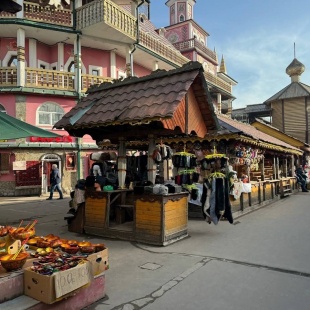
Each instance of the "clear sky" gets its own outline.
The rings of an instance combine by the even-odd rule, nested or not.
[[[233,108],[241,108],[251,104],[262,103],[291,83],[291,79],[285,72],[286,68],[294,58],[294,41],[296,48],[296,58],[306,66],[305,71],[301,77],[301,82],[310,85],[310,0],[197,0],[194,9],[194,19],[209,35],[207,45],[210,49],[216,49],[219,60],[224,55],[228,75],[239,83],[233,88],[233,94],[237,99],[233,101]],[[167,0],[151,0],[151,20],[156,27],[168,26],[169,21],[169,13],[168,8],[165,4]]]

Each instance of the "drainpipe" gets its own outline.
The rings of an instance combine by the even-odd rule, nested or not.
[[[132,45],[134,46],[132,50],[130,52],[130,60],[131,72],[131,76],[133,76],[133,53],[134,53],[136,49],[136,45],[139,44],[139,16],[138,11],[139,7],[143,5],[145,1],[149,2],[146,0],[142,0],[138,5],[136,8],[136,19],[137,31],[137,35],[136,42]]]
[[[76,5],[75,1],[72,1],[72,5],[73,17],[73,23],[72,25],[74,30],[76,30]]]
[[[76,49],[77,57],[77,76],[76,74],[77,82],[76,84],[78,96],[78,103],[80,102],[81,98],[81,71],[80,66],[81,66],[80,47],[80,36],[81,35],[77,34],[77,51]],[[78,180],[81,179],[81,145],[82,139],[78,137],[76,141],[77,145],[77,178]]]

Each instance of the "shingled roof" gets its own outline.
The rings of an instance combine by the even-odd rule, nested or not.
[[[265,103],[269,103],[273,101],[287,99],[299,97],[305,97],[310,96],[310,86],[300,82],[293,82],[287,86],[271,97],[265,101]]]
[[[301,150],[285,142],[256,129],[254,126],[241,122],[235,120],[225,115],[221,114],[220,114],[218,115],[217,115],[220,124],[223,129],[226,129],[227,132],[233,133],[237,133],[241,135],[246,136],[254,140],[255,141],[261,141],[272,144],[276,146],[279,146],[285,149],[296,150],[294,151],[299,151]]]
[[[165,136],[179,134],[187,135],[195,133],[201,138],[210,130],[217,130],[219,126],[203,72],[202,64],[196,62],[190,62],[182,67],[171,71],[158,70],[147,76],[139,78],[134,77],[112,83],[104,83],[89,89],[87,96],[54,125],[55,128],[67,130],[72,135],[80,137],[89,133],[95,140],[108,139],[115,139],[121,135],[129,139],[142,139],[151,133]]]

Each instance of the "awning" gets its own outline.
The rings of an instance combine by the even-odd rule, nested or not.
[[[33,136],[36,137],[60,137],[60,135],[34,126],[10,116],[5,113],[1,112],[0,115],[0,140],[6,140],[24,138]]]

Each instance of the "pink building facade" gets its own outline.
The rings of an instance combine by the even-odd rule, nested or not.
[[[64,1],[51,1],[43,6],[36,1],[18,1],[24,10],[15,14],[1,12],[0,20],[0,111],[30,124],[49,131],[53,130],[53,124],[74,107],[86,93],[88,88],[103,82],[112,82],[131,76],[142,77],[158,69],[169,70],[181,66],[190,60],[197,60],[204,64],[207,81],[209,76],[215,107],[222,99],[233,100],[232,87],[236,82],[225,73],[219,75],[220,66],[215,52],[206,47],[208,34],[193,19],[195,1],[167,1],[170,17],[170,25],[163,29],[158,29],[149,21],[148,16],[151,7],[148,1],[139,4],[135,1],[124,0],[121,7],[118,0],[86,1],[82,0],[74,1],[67,5]],[[52,164],[56,163],[61,170],[63,190],[66,196],[73,190],[78,179],[87,177],[91,163],[90,154],[102,149],[88,135],[80,139],[69,136],[67,132],[56,130],[63,138],[49,140],[38,137],[31,137],[14,140],[0,140],[0,196],[40,195],[49,192],[49,174]],[[66,167],[66,159],[69,155],[76,158],[74,169]],[[117,19],[111,19],[112,12],[116,12]],[[113,145],[105,145],[106,149],[114,149]]]

